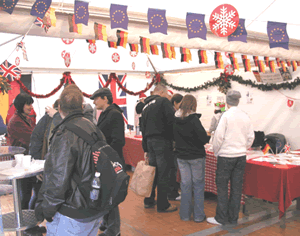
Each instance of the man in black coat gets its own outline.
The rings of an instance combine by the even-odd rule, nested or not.
[[[108,144],[118,153],[122,161],[123,168],[125,169],[125,163],[122,149],[125,144],[125,140],[124,121],[121,108],[117,104],[113,103],[113,97],[110,89],[106,88],[100,88],[89,98],[94,100],[95,107],[99,110],[103,110],[102,111],[97,122],[97,125],[104,135]],[[118,236],[120,233],[120,216],[118,206],[104,216],[102,224],[99,230],[106,230],[100,235],[107,236]]]

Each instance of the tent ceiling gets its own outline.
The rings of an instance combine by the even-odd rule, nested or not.
[[[281,48],[276,48],[270,49],[268,36],[266,34],[248,31],[247,43],[239,42],[228,42],[226,38],[217,37],[211,32],[207,24],[208,31],[207,36],[207,40],[203,40],[198,38],[188,39],[185,20],[171,17],[167,17],[168,25],[168,35],[157,33],[153,34],[149,34],[147,18],[147,14],[143,13],[133,12],[128,12],[129,21],[128,32],[128,43],[139,43],[139,37],[141,36],[150,38],[150,44],[155,44],[160,45],[161,42],[169,43],[173,46],[178,47],[186,47],[192,49],[198,49],[233,52],[258,56],[278,57],[282,59],[300,60],[300,40],[290,39],[289,50]],[[49,37],[68,38],[93,39],[95,37],[94,32],[94,27],[92,21],[107,25],[108,40],[113,41],[117,41],[116,33],[116,29],[110,29],[109,9],[89,6],[90,15],[89,26],[83,26],[83,34],[69,33],[68,15],[74,12],[74,4],[64,4],[63,7],[56,11],[57,23],[56,27],[51,27],[46,34],[42,28],[36,27],[31,27],[36,17],[30,15],[30,10],[35,0],[20,0],[17,5],[12,15],[5,12],[1,12],[0,17],[0,32],[7,33],[11,33],[25,35],[29,29],[28,35],[33,35]],[[59,9],[59,3],[52,3],[52,7]]]

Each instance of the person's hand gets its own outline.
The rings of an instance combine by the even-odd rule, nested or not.
[[[43,180],[43,174],[38,174],[40,175],[36,175],[36,178],[40,181],[42,182]]]
[[[55,109],[51,107],[47,106],[45,109],[47,114],[48,114],[52,119],[53,117],[58,111]]]
[[[144,159],[146,159],[150,156],[148,156],[148,152],[145,152],[144,155]]]

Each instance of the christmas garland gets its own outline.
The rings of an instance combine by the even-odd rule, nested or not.
[[[71,77],[70,72],[65,72],[63,73],[63,77],[60,81],[60,84],[53,90],[49,93],[45,95],[41,94],[36,94],[30,91],[23,83],[20,79],[16,79],[16,81],[20,86],[23,90],[25,92],[29,94],[30,96],[38,98],[47,98],[55,94],[64,84],[66,85],[71,84],[75,84],[75,83]],[[158,75],[154,76],[150,84],[147,85],[146,88],[138,92],[133,92],[126,89],[122,84],[118,78],[115,73],[111,73],[108,80],[104,86],[104,87],[108,87],[112,80],[115,80],[118,85],[122,90],[123,91],[131,95],[139,95],[149,90],[153,85],[155,83],[159,80],[160,80],[160,76]],[[85,97],[90,98],[88,97],[92,96],[84,92],[82,92]],[[1,79],[0,84],[0,88],[4,94],[3,90],[2,89],[2,83],[4,84]]]
[[[11,91],[11,86],[8,81],[7,78],[4,77],[0,75],[0,93],[1,91],[4,96],[5,92],[7,94],[10,89]]]
[[[233,75],[228,75],[228,76],[223,73],[221,73],[220,77],[216,78],[215,78],[211,81],[205,82],[204,84],[191,88],[187,88],[176,86],[172,84],[167,82],[162,76],[161,81],[161,82],[166,85],[175,90],[180,91],[189,92],[193,92],[205,89],[212,87],[218,86],[219,91],[226,94],[229,88],[230,90],[231,86],[231,80],[247,86],[248,85],[254,88],[256,88],[262,91],[269,91],[281,89],[289,89],[291,90],[295,88],[299,85],[300,85],[300,78],[298,77],[291,82],[286,82],[278,84],[273,84],[275,83],[269,84],[258,84],[248,79],[249,80],[244,80],[241,76]]]

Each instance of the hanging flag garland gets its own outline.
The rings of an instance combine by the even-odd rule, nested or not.
[[[88,47],[91,54],[92,52],[92,54],[96,53],[97,49],[96,44],[94,43],[89,43],[89,46]]]
[[[65,44],[69,45],[73,43],[74,41],[74,39],[72,39],[62,38],[62,40]]]
[[[210,17],[210,18],[209,22],[211,31],[217,36],[220,37],[226,37],[230,35],[237,29],[239,22],[239,16],[238,11],[231,5],[227,4],[223,4],[215,8]]]
[[[113,53],[112,56],[113,63],[114,62],[116,63],[120,61],[120,57],[118,53]]]

